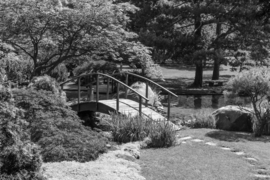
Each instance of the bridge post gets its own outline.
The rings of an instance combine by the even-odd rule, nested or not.
[[[110,82],[109,84],[110,81],[108,80],[110,80],[108,76],[107,79],[107,85],[106,98],[109,99],[109,88]]]
[[[127,94],[128,90],[129,89],[125,88],[125,97],[127,100]],[[126,85],[128,85],[128,77],[129,77],[127,73],[126,75]]]
[[[97,77],[96,82],[96,110],[98,110],[98,106],[99,96],[99,76],[97,73],[96,79]]]
[[[139,116],[142,116],[142,98],[143,97],[139,96]]]
[[[168,103],[167,116],[167,120],[171,119],[170,118],[170,102],[171,104],[170,99],[170,94],[168,94]]]
[[[146,85],[146,98],[148,98],[148,90],[149,82],[147,80]],[[148,104],[148,101],[146,99],[145,101],[145,105],[147,108]]]
[[[78,101],[77,99],[78,103],[78,113],[80,110],[80,101],[81,95],[80,97],[81,87],[81,79],[79,76],[78,81]]]
[[[119,83],[117,83],[117,112],[119,112]]]

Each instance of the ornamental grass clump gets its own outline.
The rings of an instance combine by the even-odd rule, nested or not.
[[[132,117],[115,113],[111,113],[111,120],[110,124],[114,140],[115,141],[121,143],[123,143],[137,141],[143,140],[149,133],[151,122],[146,120],[146,119],[139,116]]]
[[[161,121],[157,122],[153,122],[151,128],[150,132],[148,136],[150,138],[150,142],[148,143],[148,147],[160,148],[163,147],[169,147],[175,145],[176,141],[176,131],[174,130],[172,125],[167,121]]]
[[[175,144],[176,137],[175,134],[176,133],[171,124],[167,121],[162,120],[158,121],[154,121],[143,117],[137,116],[133,117],[119,114],[111,114],[111,121],[109,122],[111,126],[111,130],[113,135],[114,141],[121,143],[131,142],[136,141],[141,141],[148,137],[150,139],[147,143],[148,148],[149,147],[169,147]]]
[[[12,98],[12,94],[10,90],[0,84],[0,179],[9,180],[42,180],[46,179],[42,176],[41,171],[42,159],[39,146],[34,143],[30,141],[30,137],[29,132],[27,129],[28,123],[24,118],[24,114],[23,110],[14,106],[14,102]]]

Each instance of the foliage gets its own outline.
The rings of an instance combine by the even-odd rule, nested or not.
[[[215,128],[215,121],[212,115],[212,111],[201,110],[193,114],[186,120],[182,121],[181,125],[186,126],[192,128]]]
[[[0,84],[0,102],[10,102],[12,98],[12,94],[10,89],[5,87],[4,86]]]
[[[232,94],[237,94],[240,92],[245,92],[246,95],[250,98],[254,112],[253,111],[254,117],[254,129],[253,129],[255,136],[261,136],[267,123],[268,123],[270,115],[269,99],[270,91],[270,72],[268,68],[254,68],[248,71],[245,71],[233,78],[228,82],[228,87],[232,90]]]
[[[1,99],[0,106],[0,155],[0,172],[1,176],[5,179],[11,179],[40,180],[44,179],[40,172],[42,161],[39,146],[29,141],[29,133],[26,128],[28,124],[24,118],[23,110],[15,107],[11,97],[9,94],[8,98]],[[9,92],[10,95],[10,90],[2,90],[5,88],[1,86],[1,92]]]
[[[62,82],[66,80],[67,80],[67,79],[69,75],[68,71],[65,64],[61,63],[63,64],[60,64],[54,68],[50,74],[50,76],[57,80],[58,82]]]
[[[132,117],[124,115],[116,114],[111,114],[111,122],[109,122],[111,127],[112,134],[114,138],[114,141],[122,143],[130,142],[135,141],[141,141],[148,137],[152,140],[146,144],[150,147],[168,147],[174,145],[175,141],[175,132],[172,128],[169,123],[165,122],[156,122],[152,120],[138,116]]]
[[[63,4],[61,0],[55,1],[39,0],[41,1],[31,0],[27,1],[23,0],[0,1],[0,17],[1,23],[0,31],[2,35],[2,41],[12,47],[11,51],[28,58],[32,61],[33,66],[31,76],[37,76],[45,74],[50,74],[58,65],[68,61],[76,61],[82,57],[92,58],[94,60],[98,60],[102,59],[108,61],[123,61],[127,62],[138,61],[144,62],[150,58],[148,48],[137,41],[137,34],[126,30],[126,26],[129,19],[127,15],[135,12],[138,8],[128,3],[117,3],[110,0],[78,0]]]
[[[74,74],[77,76],[84,74],[87,74],[93,72],[101,72],[105,71],[107,73],[111,74],[119,72],[119,69],[118,69],[116,64],[112,62],[91,62],[87,61],[85,62],[79,66],[77,66],[74,70]]]
[[[37,91],[31,89],[27,90],[18,90],[14,91],[16,106],[22,108],[25,112],[25,118],[29,124],[27,128],[29,129],[31,141],[41,146],[43,158],[45,162],[51,162],[68,160],[69,161],[73,160],[83,162],[93,160],[97,158],[99,154],[106,151],[106,139],[99,134],[83,126],[81,121],[74,111],[67,107],[63,101],[56,95],[51,92],[41,90]]]
[[[264,50],[268,48],[269,52],[269,32],[267,33],[264,23],[270,15],[262,10],[267,9],[269,5],[258,1],[226,0],[210,1],[204,0],[200,1],[184,0],[186,1],[174,0],[146,0],[142,2],[134,0],[129,1],[141,9],[131,16],[132,21],[129,24],[129,28],[138,33],[142,43],[148,46],[152,47],[153,58],[156,63],[163,63],[168,59],[181,63],[192,64],[196,66],[196,70],[195,79],[193,85],[196,87],[202,87],[203,69],[203,63],[207,61],[214,64],[212,79],[219,79],[219,65],[227,62],[227,54],[240,49],[250,49],[255,57],[252,61],[263,62],[265,57],[268,53]],[[121,2],[127,2],[127,0],[117,0]],[[259,15],[262,19],[255,16]]]
[[[112,112],[111,116],[111,120],[110,124],[112,133],[114,138],[114,141],[122,143],[137,141],[142,140],[146,137],[149,132],[149,127],[151,123],[151,122],[138,116],[134,117],[127,116],[118,114],[113,114]]]
[[[37,91],[42,90],[49,91],[56,95],[57,96],[61,97],[64,102],[66,99],[66,97],[65,92],[62,91],[60,86],[57,81],[53,78],[47,75],[43,75],[45,76],[34,77],[31,82],[28,86],[29,89],[33,89]]]
[[[150,142],[148,143],[148,147],[153,147],[157,148],[164,147],[169,147],[175,145],[176,141],[176,133],[172,126],[171,127],[170,123],[163,121],[165,122],[154,122],[154,125],[153,123],[152,128],[149,134]]]

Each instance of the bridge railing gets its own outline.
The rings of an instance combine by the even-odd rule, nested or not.
[[[89,78],[95,76],[96,84],[96,104],[98,104],[99,98],[99,77],[102,76],[106,77],[107,79],[107,85],[106,94],[106,98],[109,99],[109,91],[110,81],[115,82],[116,82],[116,88],[117,94],[116,101],[117,99],[116,108],[117,112],[119,112],[119,90],[120,84],[125,87],[125,97],[127,97],[127,89],[131,90],[139,96],[139,114],[141,117],[142,113],[142,100],[143,98],[146,102],[150,100],[149,99],[143,95],[142,95],[124,83],[120,81],[109,75],[101,73],[91,73],[89,74],[81,75],[68,80],[60,84],[62,91],[65,84],[71,81],[77,80],[78,84],[77,89],[78,93],[77,100],[78,105],[80,104],[81,94],[81,78],[88,77],[89,82],[88,87],[89,85],[88,92],[89,100],[91,100],[92,90],[92,83],[93,78]],[[79,112],[79,107],[78,110]]]
[[[175,94],[164,87],[149,79],[139,75],[129,72],[124,72],[122,73],[126,74],[126,82],[125,82],[128,86],[128,82],[129,76],[134,76],[138,78],[142,79],[146,81],[146,98],[148,98],[148,88],[150,83],[153,84],[153,85],[158,87],[167,93],[168,97],[168,101],[167,118],[169,121],[170,117],[170,110],[171,100],[171,96],[177,97],[179,96]],[[126,90],[126,93],[125,94],[127,98],[127,88]],[[146,107],[148,104],[148,102],[146,102],[145,105]]]

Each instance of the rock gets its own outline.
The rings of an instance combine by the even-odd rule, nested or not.
[[[212,113],[213,116],[215,120],[216,128],[219,129],[231,131],[237,131],[252,132],[252,112],[253,110],[249,108],[236,106],[229,105],[218,109]]]
[[[136,159],[139,159],[140,158],[140,154],[139,149],[140,149],[140,145],[137,141],[137,143],[128,143],[123,145],[122,148],[123,151],[127,152]]]

